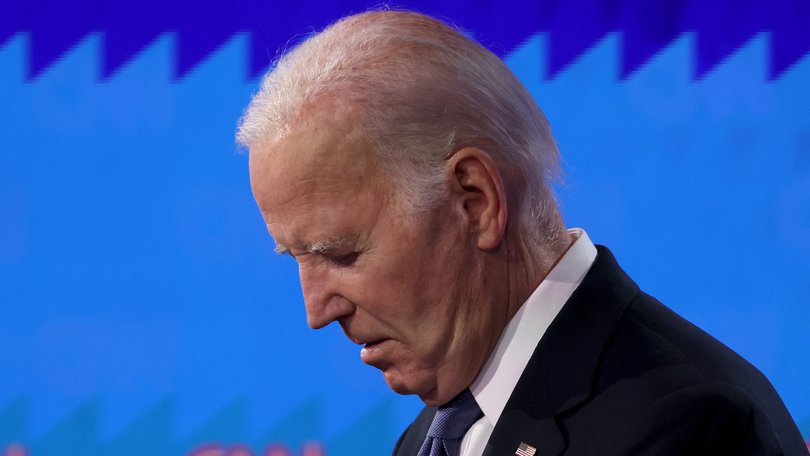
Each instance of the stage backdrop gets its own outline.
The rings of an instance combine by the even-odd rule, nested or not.
[[[236,122],[278,50],[345,14],[364,10],[377,2],[267,2],[239,0],[213,5],[192,1],[10,1],[0,3],[0,452],[35,456],[321,454],[348,456],[385,454],[421,405],[418,400],[389,392],[377,371],[360,363],[358,351],[334,325],[316,333],[307,329],[295,264],[272,253],[273,245],[250,193],[246,156],[232,140]],[[752,361],[772,380],[806,437],[810,438],[810,63],[810,3],[804,0],[708,1],[579,0],[479,2],[417,2],[394,5],[422,10],[454,22],[503,57],[532,93],[551,121],[564,158],[565,184],[557,188],[568,226],[585,227],[595,242],[608,245],[639,285]]]

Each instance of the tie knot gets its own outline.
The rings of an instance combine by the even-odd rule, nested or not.
[[[472,394],[469,389],[466,389],[457,396],[446,404],[438,408],[437,412],[427,434],[428,437],[443,439],[460,439],[475,422],[483,415]]]

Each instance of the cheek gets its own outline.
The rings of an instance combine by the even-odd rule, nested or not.
[[[375,249],[369,252],[355,278],[351,292],[373,317],[394,328],[414,345],[425,345],[447,336],[451,328],[460,296],[462,257],[461,244],[459,238],[451,238],[447,233],[453,230],[430,229],[428,224],[417,229],[398,231],[395,236],[389,231],[386,242],[377,245]]]
[[[432,284],[418,267],[413,267],[401,261],[387,261],[373,263],[369,262],[364,265],[362,271],[357,271],[346,277],[344,284],[346,298],[354,302],[357,307],[361,308],[375,320],[389,327],[394,328],[399,335],[411,337],[412,333],[420,331],[426,321],[434,318],[431,314],[433,300]]]

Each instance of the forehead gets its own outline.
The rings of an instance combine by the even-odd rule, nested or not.
[[[286,172],[292,170],[306,170],[308,166],[329,167],[342,171],[350,172],[367,165],[375,156],[360,126],[360,120],[357,110],[334,103],[321,103],[315,106],[308,106],[303,109],[297,118],[272,139],[258,142],[250,151],[251,173],[256,165],[271,165],[275,168],[284,167]]]
[[[250,162],[251,184],[255,187],[274,187],[276,191],[283,190],[282,183],[294,194],[302,186],[307,187],[314,184],[347,183],[351,180],[370,178],[377,170],[377,156],[366,137],[358,126],[356,116],[350,109],[330,109],[331,104],[321,109],[309,108],[281,135],[271,141],[261,142],[250,150]]]
[[[279,138],[252,147],[250,153],[250,175],[254,196],[274,237],[298,237],[303,227],[311,227],[316,220],[320,226],[328,226],[329,222],[346,216],[341,212],[359,209],[351,207],[362,200],[367,205],[381,202],[386,193],[379,190],[384,186],[379,170],[377,155],[350,115],[343,113],[339,115],[323,110],[303,117]],[[285,233],[279,233],[278,225],[284,229]]]

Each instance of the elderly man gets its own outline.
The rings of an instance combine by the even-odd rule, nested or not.
[[[400,394],[417,394],[427,406],[396,444],[395,455],[430,455],[775,454],[807,454],[800,434],[777,394],[763,376],[743,359],[644,293],[623,273],[606,247],[595,247],[582,229],[566,230],[550,187],[557,169],[558,154],[549,125],[530,95],[498,58],[451,27],[421,14],[388,11],[367,13],[343,19],[285,54],[267,76],[243,117],[237,139],[250,148],[250,176],[254,195],[279,252],[297,260],[309,326],[317,329],[337,321],[349,339],[360,345],[361,360],[381,370],[389,386]]]

